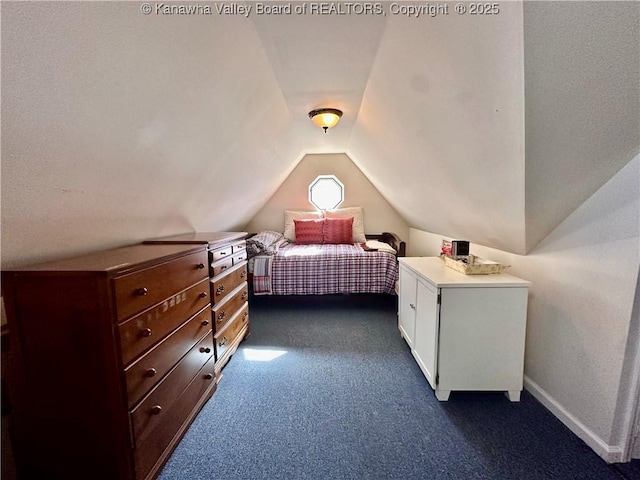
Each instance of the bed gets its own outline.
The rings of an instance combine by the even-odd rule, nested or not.
[[[285,211],[285,232],[262,231],[247,238],[247,249],[249,256],[249,271],[254,295],[320,295],[346,293],[378,293],[395,294],[398,275],[397,256],[405,256],[405,243],[395,233],[364,234],[361,208],[352,207],[329,213],[333,216],[328,218],[327,213]]]

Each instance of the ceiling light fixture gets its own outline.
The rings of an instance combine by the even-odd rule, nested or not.
[[[326,134],[328,128],[331,128],[337,124],[341,117],[343,112],[340,110],[332,108],[323,108],[319,109],[313,110],[308,114],[314,124],[321,128],[323,128]]]

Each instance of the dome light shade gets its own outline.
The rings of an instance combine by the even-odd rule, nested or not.
[[[326,134],[327,129],[331,128],[337,124],[341,117],[343,112],[340,110],[332,108],[324,108],[320,109],[313,110],[309,112],[309,116],[315,125],[319,127],[324,129]]]

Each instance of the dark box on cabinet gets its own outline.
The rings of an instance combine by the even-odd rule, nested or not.
[[[452,251],[451,255],[455,257],[460,256],[469,256],[469,241],[459,240],[454,240],[450,243],[452,243]]]

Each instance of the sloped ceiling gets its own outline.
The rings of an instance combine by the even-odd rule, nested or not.
[[[152,14],[142,15],[139,2],[2,2],[2,267],[191,230],[231,230],[246,226],[306,153],[346,153],[411,227],[524,254],[638,152],[638,3],[582,2],[500,3],[500,14],[480,17],[450,13],[412,18],[393,13],[388,2],[383,15],[295,14],[276,16],[219,14],[220,2],[210,3],[212,14],[166,15],[152,2]],[[322,106],[338,107],[346,112],[337,127],[324,134],[307,119],[308,110]],[[254,2],[232,2],[256,8]],[[575,22],[573,8],[582,12]],[[586,169],[588,181],[580,184]]]
[[[458,15],[438,17],[425,21],[395,16],[388,19],[387,28],[370,77],[358,121],[353,131],[348,153],[382,193],[413,227],[515,252],[523,252],[525,239],[524,196],[524,109],[522,19],[522,6],[514,1],[501,4],[500,14],[492,17],[469,18]]]
[[[526,195],[527,251],[532,248],[608,180],[638,154],[640,142],[640,3],[636,2],[524,2],[526,149]]]
[[[342,15],[255,15],[251,17],[291,116],[293,130],[289,134],[304,137],[303,146],[305,153],[345,152],[360,109],[362,99],[386,24],[386,18],[381,15],[372,16]],[[340,128],[336,128],[326,135],[322,135],[308,118],[308,112],[319,107],[331,107],[341,109],[344,114],[340,122]]]

